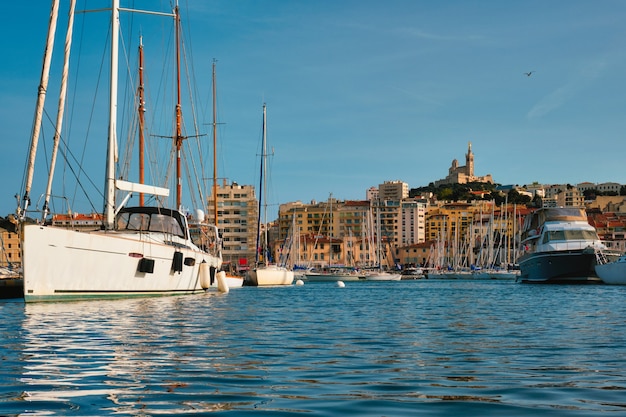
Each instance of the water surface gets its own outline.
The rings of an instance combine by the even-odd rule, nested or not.
[[[421,280],[396,282],[347,282],[344,289],[329,283],[309,283],[301,287],[232,289],[228,294],[209,293],[197,296],[39,304],[10,301],[0,302],[2,345],[0,349],[0,415],[28,415],[36,416],[233,414],[385,416],[530,415],[555,416],[626,415],[626,326],[624,302],[626,287],[607,286],[529,285],[497,281],[447,281]]]

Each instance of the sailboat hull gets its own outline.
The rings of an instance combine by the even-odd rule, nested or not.
[[[200,264],[207,262],[211,275],[221,266],[221,259],[173,240],[156,239],[154,234],[147,240],[146,235],[103,231],[81,232],[56,227],[28,224],[23,226],[22,244],[23,258],[24,298],[26,302],[128,297],[135,296],[155,296],[199,293],[204,291],[200,274]]]
[[[267,266],[269,267],[258,268],[248,271],[248,285],[253,286],[269,286],[288,285],[292,285],[294,278],[294,272],[283,267],[273,266]]]

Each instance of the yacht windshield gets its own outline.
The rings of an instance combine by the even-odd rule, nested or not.
[[[117,222],[117,230],[161,232],[176,235],[184,238],[185,236],[179,223],[174,217],[159,213],[131,212],[123,212],[118,215]]]
[[[598,238],[595,232],[591,230],[572,229],[574,230],[557,230],[549,231],[544,234],[543,243],[558,241],[575,240],[597,240]]]

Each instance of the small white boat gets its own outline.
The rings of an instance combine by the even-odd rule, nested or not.
[[[266,188],[267,152],[266,105],[264,102],[262,109],[263,114],[262,125],[262,144],[261,167],[259,198],[259,207],[257,227],[257,235],[255,268],[248,271],[247,280],[246,284],[249,286],[267,286],[292,285],[294,280],[294,272],[284,266],[275,264],[267,264],[266,260],[271,258],[269,246],[268,227],[261,228],[261,221],[263,215],[263,224],[267,224],[267,201],[263,199]],[[261,253],[263,256],[263,262],[260,258]]]
[[[372,281],[397,281],[401,280],[402,275],[399,273],[392,273],[385,271],[374,271],[365,275],[365,280]]]
[[[332,268],[319,271],[307,271],[304,275],[307,280],[313,282],[326,282],[349,281],[357,281],[361,279],[361,275],[357,271],[353,270],[345,270],[341,268]]]
[[[278,265],[269,265],[267,266],[260,266],[252,270],[248,271],[248,280],[247,285],[252,286],[269,286],[292,285],[294,280],[294,273],[286,268]]]
[[[595,270],[597,275],[604,283],[614,285],[626,285],[626,254],[623,254],[616,260],[612,262],[600,263],[598,262],[595,266]]]
[[[234,288],[239,288],[243,286],[244,282],[244,277],[231,275],[226,274],[224,277],[224,281],[228,287],[229,289]],[[218,288],[218,283],[216,279],[215,282],[210,286],[213,287]]]
[[[401,279],[405,280],[426,278],[425,277],[424,269],[420,268],[406,268],[401,271]]]

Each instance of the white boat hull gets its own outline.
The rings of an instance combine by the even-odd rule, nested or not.
[[[243,277],[235,276],[231,276],[227,275],[224,279],[225,283],[227,284],[228,288],[238,288],[242,287],[244,282],[244,278]],[[213,287],[217,287],[217,283],[214,283]]]
[[[510,271],[506,270],[494,270],[486,269],[488,270],[472,271],[472,278],[476,280],[514,280],[518,279],[520,275],[519,271],[515,270]]]
[[[28,224],[23,226],[23,238],[22,242],[23,256],[24,298],[26,302],[37,301],[74,300],[79,299],[166,295],[199,293],[205,290],[207,277],[201,277],[200,266],[205,261],[204,273],[214,273],[221,265],[220,258],[188,246],[167,244],[146,239],[147,235],[99,231],[95,232],[78,232],[63,228]],[[183,261],[179,271],[174,270],[174,256]],[[142,267],[145,258],[152,267]]]
[[[325,273],[317,273],[313,272],[305,274],[306,279],[310,282],[327,282],[350,281],[358,281],[361,277],[357,274],[347,274]]]
[[[614,285],[626,285],[626,256],[622,256],[616,261],[603,264],[595,264],[595,270],[597,275],[604,283]]]
[[[373,272],[375,273],[368,274],[365,276],[365,280],[372,281],[397,281],[401,280],[401,274],[388,273],[384,272],[379,272],[381,273]]]
[[[249,285],[254,286],[269,286],[292,285],[294,278],[294,272],[283,267],[273,266],[258,268],[248,271]]]

